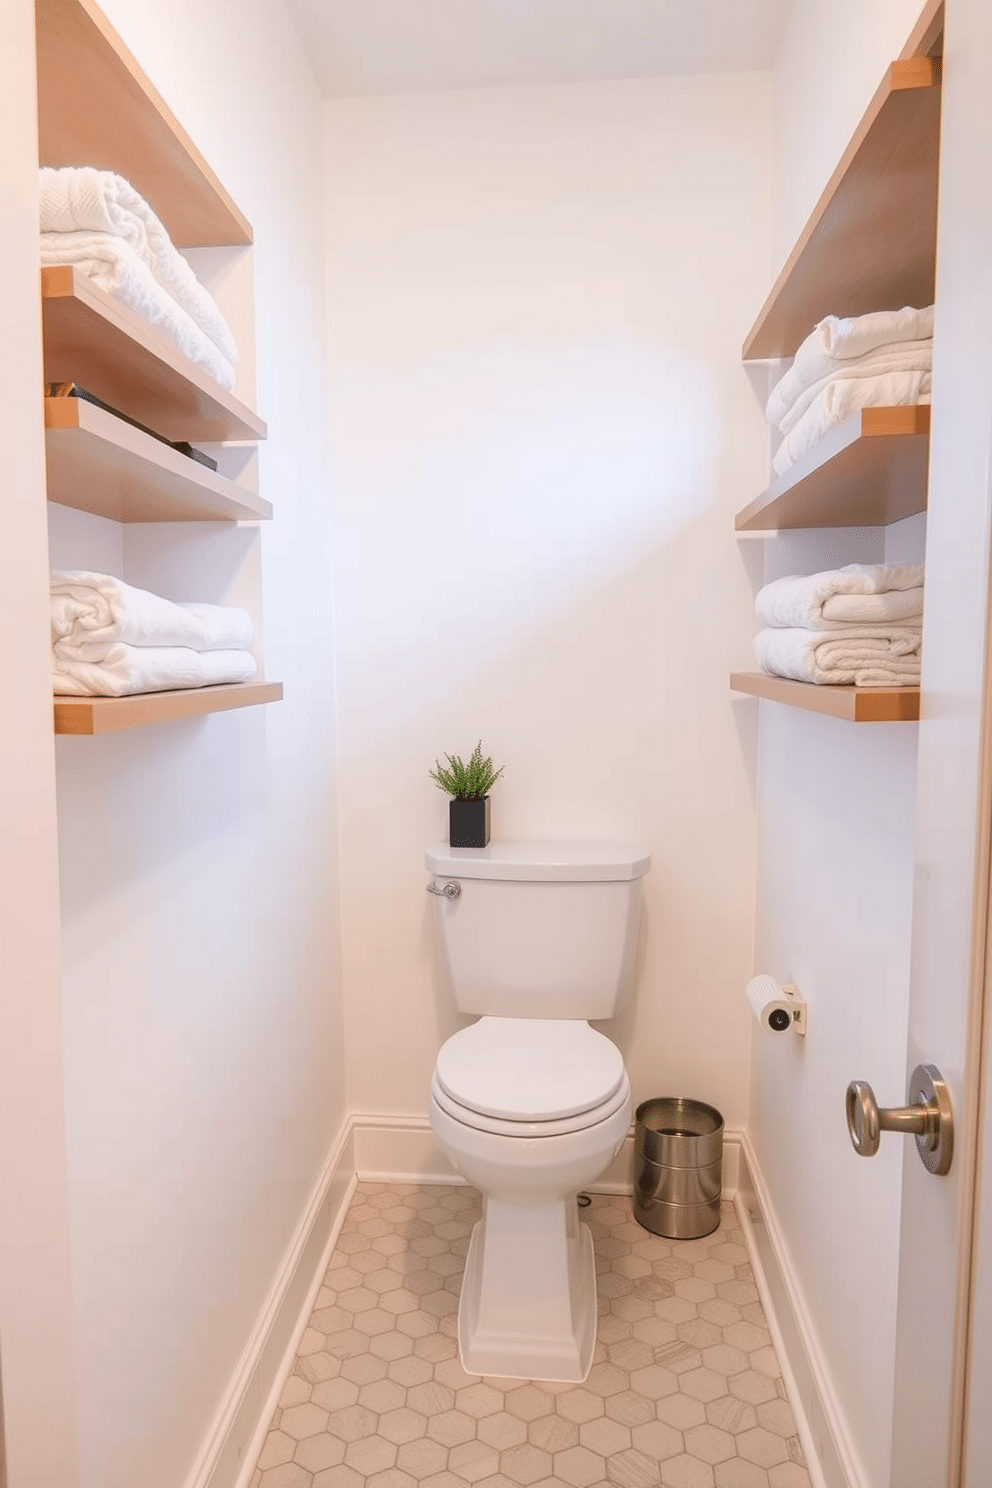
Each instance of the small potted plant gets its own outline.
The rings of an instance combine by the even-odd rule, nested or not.
[[[436,760],[436,768],[428,772],[436,784],[453,798],[449,804],[449,843],[451,847],[486,847],[490,839],[490,811],[489,792],[503,771],[503,767],[494,770],[492,758],[483,758],[480,739],[466,765],[459,756],[445,755],[448,763],[445,768]]]

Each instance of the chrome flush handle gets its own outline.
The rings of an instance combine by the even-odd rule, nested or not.
[[[444,897],[450,900],[457,899],[461,893],[461,887],[460,883],[454,881],[450,881],[440,888],[436,886],[431,882],[426,886],[427,892],[439,896]]]

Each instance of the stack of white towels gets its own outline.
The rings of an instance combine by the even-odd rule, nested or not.
[[[40,170],[41,261],[43,265],[72,265],[170,339],[177,348],[229,391],[234,384],[237,349],[230,329],[215,302],[172,243],[163,224],[140,194],[120,175],[90,167],[44,168]]]
[[[116,696],[249,681],[258,670],[250,648],[253,639],[251,618],[244,609],[210,604],[176,604],[107,575],[85,571],[54,571],[50,577],[50,588],[53,690],[58,695]]]
[[[919,685],[924,572],[922,563],[893,566],[852,564],[836,570],[778,579],[764,586],[756,597],[756,611],[765,628],[755,637],[754,650],[758,665],[767,673],[810,683],[868,686]]]
[[[832,427],[862,408],[927,403],[931,397],[933,306],[879,312],[851,318],[825,317],[800,346],[791,367],[771,392],[765,414],[784,436],[772,462],[776,475],[781,475]]]

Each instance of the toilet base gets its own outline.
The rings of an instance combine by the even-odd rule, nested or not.
[[[590,1229],[579,1221],[575,1195],[565,1199],[538,1205],[512,1205],[485,1198],[483,1216],[473,1230],[466,1262],[458,1316],[458,1335],[462,1368],[472,1374],[576,1383],[585,1379],[591,1367],[596,1338],[597,1296],[593,1241]]]

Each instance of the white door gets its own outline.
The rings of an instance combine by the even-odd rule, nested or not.
[[[0,628],[3,662],[0,680],[0,1370],[3,1394],[0,1481],[10,1488],[70,1488],[78,1482],[75,1445],[66,1159],[63,1115],[57,851],[53,735],[48,653],[47,547],[43,455],[37,239],[37,154],[33,0],[5,0],[0,51],[0,424]]]
[[[948,0],[945,31],[933,412],[916,840],[911,997],[906,1077],[917,1063],[937,1064],[950,1086],[957,1121],[952,1171],[942,1179],[926,1173],[911,1137],[882,1136],[905,1144],[897,1326],[892,1488],[988,1488],[992,1481],[992,1319],[988,1241],[976,1275],[979,1301],[971,1334],[972,1360],[986,1391],[964,1421],[973,1203],[978,1165],[987,1168],[985,1211],[992,1182],[992,1142],[980,1158],[977,1139],[982,1068],[981,1011],[985,974],[989,847],[992,830],[992,730],[989,725],[988,643],[992,456],[992,9],[987,0]],[[905,1090],[875,1093],[882,1104],[903,1105]]]

